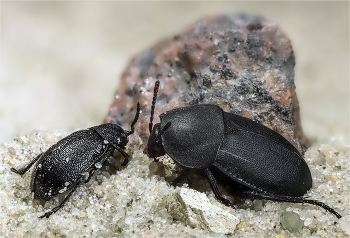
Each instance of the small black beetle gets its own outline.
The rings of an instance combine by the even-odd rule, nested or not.
[[[320,206],[333,214],[338,218],[342,217],[336,211],[323,203],[315,200],[309,200],[302,197],[312,186],[312,178],[309,168],[302,156],[296,148],[282,136],[276,132],[252,120],[230,113],[225,112],[217,105],[198,105],[174,109],[160,115],[161,122],[153,125],[154,110],[159,86],[159,80],[155,85],[149,126],[150,134],[147,147],[148,156],[156,161],[157,157],[167,154],[178,164],[186,169],[172,184],[176,185],[185,179],[191,169],[197,169],[204,170],[216,198],[228,206],[233,205],[221,195],[213,174],[233,187],[242,195],[263,199],[295,203],[308,203]]]
[[[134,126],[138,119],[140,112],[140,103],[137,103],[137,111],[134,120],[131,125],[131,131],[125,131],[119,125],[108,123],[82,130],[77,131],[62,139],[52,146],[45,152],[41,153],[37,157],[22,168],[18,170],[11,168],[11,171],[22,175],[28,171],[32,165],[36,164],[35,168],[32,173],[30,189],[34,194],[34,199],[43,199],[47,200],[67,190],[71,190],[65,198],[59,205],[39,218],[48,217],[59,210],[82,182],[88,182],[96,170],[102,167],[102,163],[112,155],[114,150],[118,150],[124,157],[123,165],[128,164],[128,155],[124,150],[128,142],[128,136],[134,133]]]

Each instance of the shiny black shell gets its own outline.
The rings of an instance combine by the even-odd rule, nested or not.
[[[103,161],[113,154],[114,148],[109,146],[109,142],[114,142],[124,149],[127,142],[127,136],[124,131],[120,126],[113,124],[104,124],[87,129],[77,131],[62,139],[48,149],[46,152],[42,153],[32,173],[31,186],[30,186],[35,198],[46,199],[56,196],[60,193],[70,189],[82,176],[88,177],[88,173],[94,168],[99,161]]]
[[[302,196],[312,187],[312,180],[309,168],[302,156],[294,146],[278,133],[252,120],[230,113],[225,112],[217,105],[197,105],[172,110],[160,115],[162,129],[170,121],[171,125],[162,136],[162,144],[167,154],[178,164],[189,169],[199,169],[210,168],[220,177],[245,186],[255,191],[287,196]]]

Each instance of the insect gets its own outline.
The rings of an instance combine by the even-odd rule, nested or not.
[[[71,190],[60,204],[39,218],[48,217],[59,210],[82,182],[87,183],[93,175],[96,170],[102,167],[103,162],[111,156],[116,149],[123,155],[124,159],[123,165],[127,165],[129,156],[124,150],[128,142],[128,136],[134,133],[134,127],[139,117],[140,111],[140,104],[138,103],[135,117],[131,125],[131,131],[123,130],[119,125],[108,123],[82,130],[77,131],[62,139],[52,146],[45,152],[41,153],[37,157],[22,168],[18,170],[11,168],[12,171],[21,175],[25,173],[36,163],[35,168],[32,173],[30,187],[35,199],[43,199],[47,200],[67,190]]]
[[[186,170],[171,183],[175,186],[186,178],[190,170],[203,170],[217,199],[227,206],[233,206],[228,200],[223,197],[218,188],[214,175],[232,186],[238,194],[249,197],[295,203],[307,203],[317,205],[334,214],[337,218],[341,218],[340,214],[322,202],[307,199],[302,196],[312,187],[312,177],[308,166],[299,151],[282,136],[276,132],[256,122],[232,113],[224,112],[218,105],[198,105],[174,109],[160,115],[160,123],[153,125],[154,110],[159,86],[159,80],[155,84],[149,125],[150,135],[147,147],[148,156],[156,161],[157,157],[167,154],[178,164]]]

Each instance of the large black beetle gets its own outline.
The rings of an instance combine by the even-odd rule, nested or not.
[[[181,175],[171,183],[175,185],[181,182],[188,174],[191,169],[204,170],[216,198],[228,206],[233,205],[221,195],[213,174],[222,179],[237,189],[240,194],[256,198],[295,203],[308,203],[320,206],[334,214],[338,219],[342,216],[324,203],[314,200],[310,200],[302,197],[312,186],[312,178],[308,166],[299,151],[281,135],[270,129],[254,121],[232,113],[225,112],[217,105],[198,105],[174,109],[160,115],[161,122],[153,125],[154,110],[159,84],[158,80],[155,85],[149,126],[150,134],[147,147],[148,156],[155,159],[160,156],[167,154],[178,164],[186,169]]]
[[[37,157],[22,168],[18,170],[11,168],[11,171],[22,175],[28,171],[32,165],[36,164],[35,168],[32,173],[30,189],[34,194],[34,199],[43,199],[47,200],[70,189],[69,193],[60,204],[39,218],[48,217],[59,210],[82,182],[88,182],[96,170],[102,167],[102,163],[112,155],[114,150],[118,150],[124,157],[123,165],[128,164],[128,155],[124,150],[128,142],[128,136],[134,133],[134,126],[138,119],[140,111],[140,105],[138,102],[137,111],[134,120],[131,125],[131,131],[123,130],[119,125],[108,123],[82,130],[77,131],[62,139],[52,146],[45,152],[41,153]]]

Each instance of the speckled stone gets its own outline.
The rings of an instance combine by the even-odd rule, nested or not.
[[[175,219],[183,222],[183,223],[192,227],[196,227],[209,230],[213,232],[227,234],[233,234],[236,227],[240,220],[229,212],[222,209],[217,206],[211,204],[209,200],[206,195],[195,190],[186,188],[177,188],[166,197],[166,207],[169,214]]]
[[[168,110],[180,107],[198,104],[217,104],[226,111],[238,114],[260,122],[281,134],[287,139],[299,150],[304,152],[307,142],[302,130],[300,122],[298,99],[295,92],[294,75],[295,56],[290,41],[274,23],[269,22],[262,18],[243,14],[234,15],[222,15],[205,18],[187,27],[178,33],[159,42],[155,45],[136,56],[130,63],[122,75],[120,84],[113,103],[105,121],[119,124],[127,128],[132,120],[135,113],[137,101],[141,103],[142,116],[136,126],[144,145],[147,141],[148,126],[154,83],[158,78],[161,83],[155,113],[155,122],[159,121],[158,115]]]
[[[292,233],[299,232],[303,225],[303,223],[300,217],[297,213],[285,211],[286,212],[282,212],[280,219],[282,227]]]

